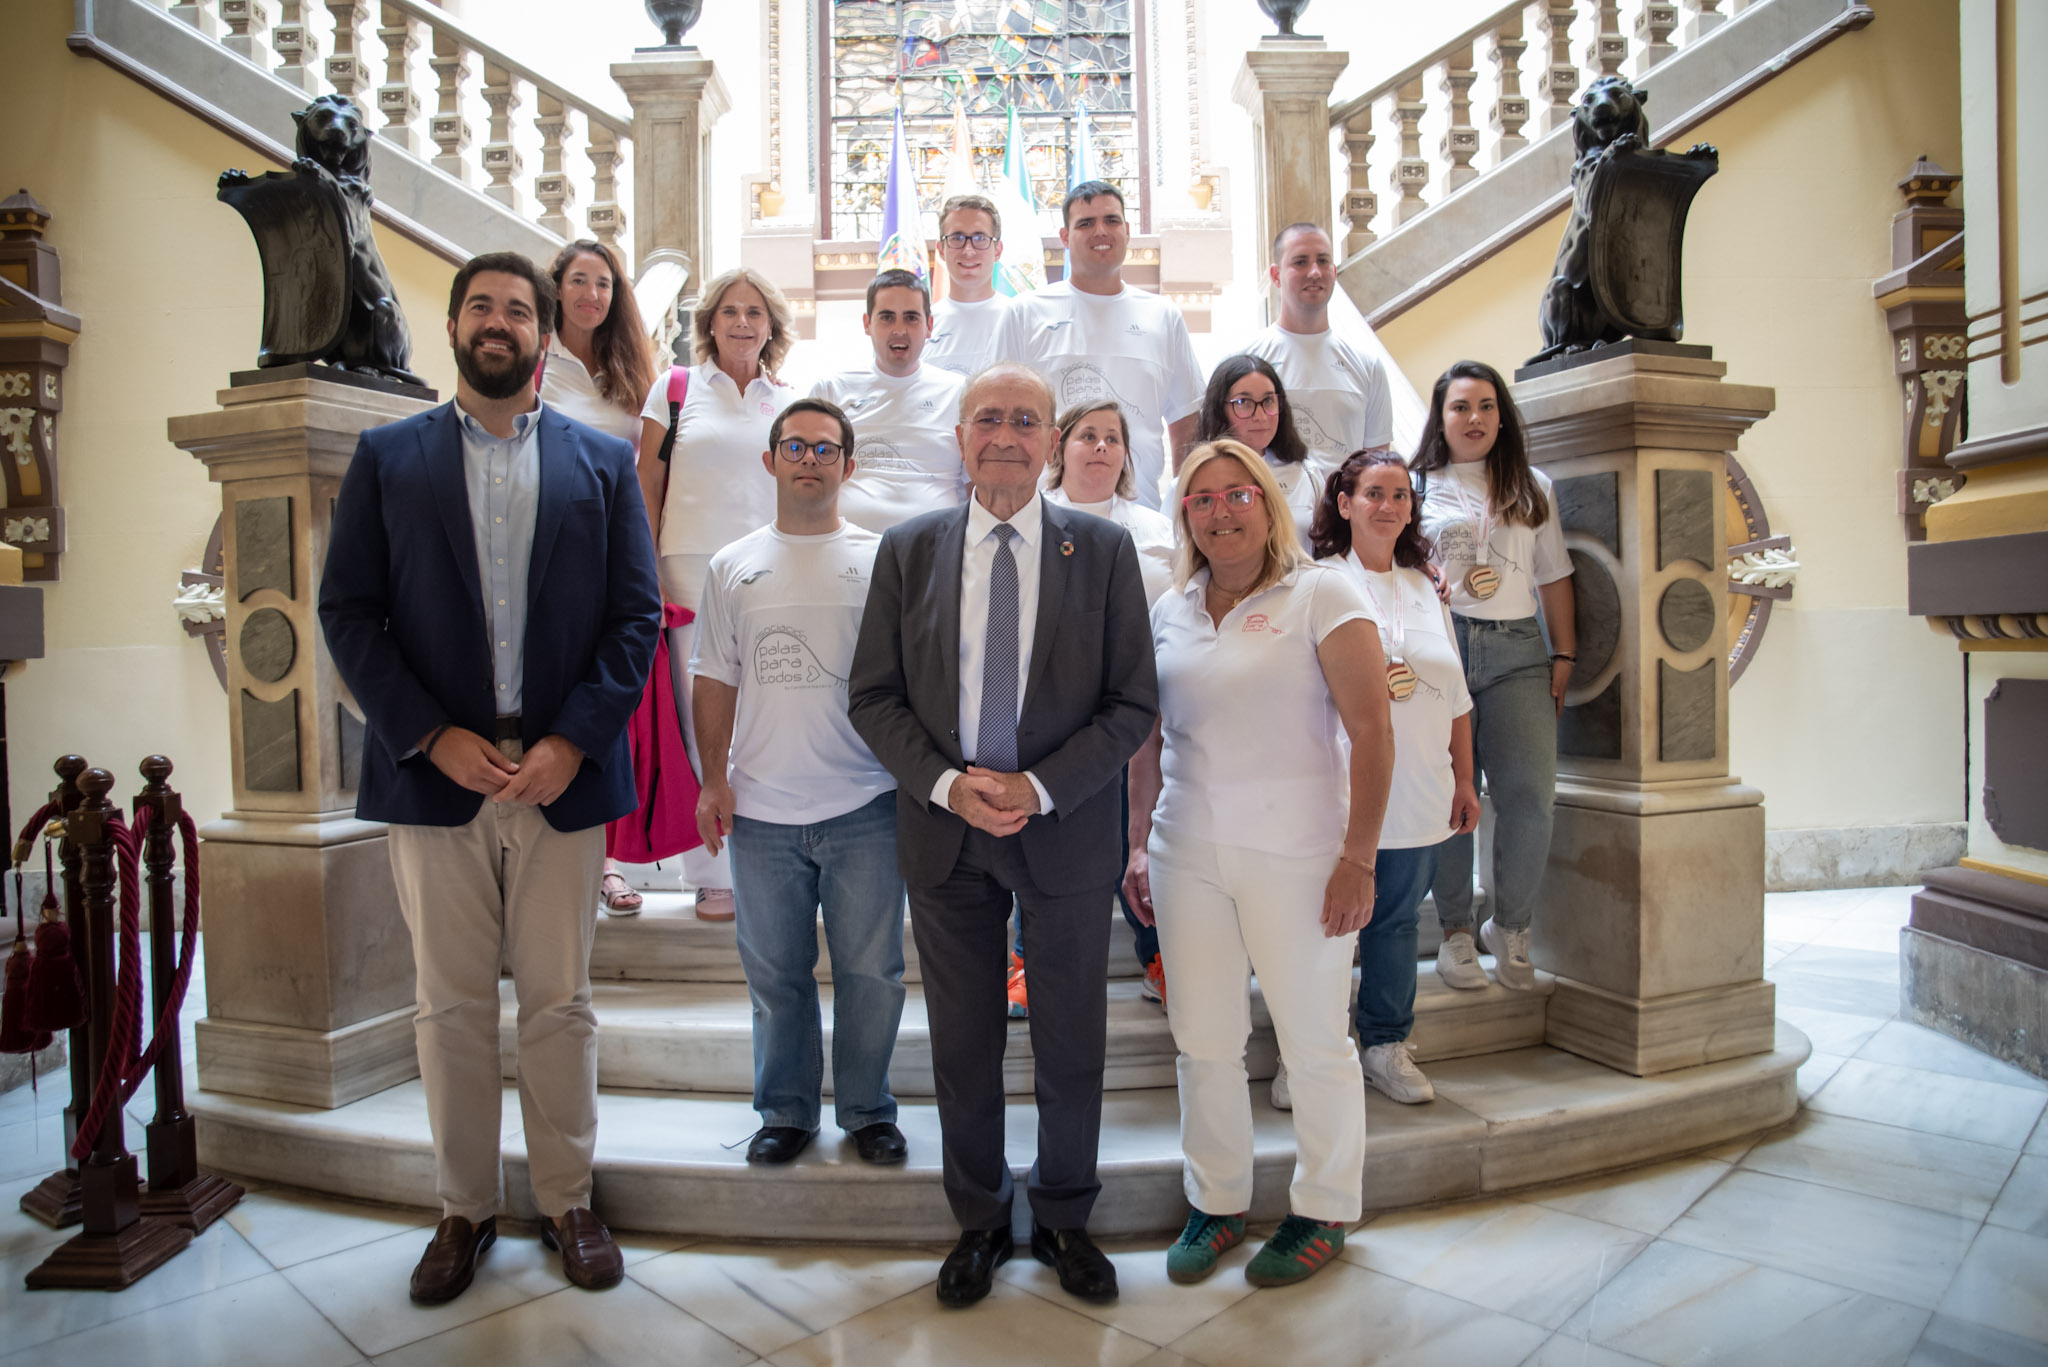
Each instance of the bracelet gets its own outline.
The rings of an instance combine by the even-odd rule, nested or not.
[[[1360,869],[1369,876],[1374,876],[1375,870],[1373,866],[1362,862],[1340,852],[1339,858],[1340,862],[1351,864]]]
[[[452,727],[453,723],[444,723],[431,732],[425,742],[420,748],[421,755],[431,761],[432,752],[439,739]]]
[[[1550,655],[1549,660],[1554,663],[1559,660],[1564,660],[1573,663],[1577,663],[1577,657],[1575,653],[1560,652]]]

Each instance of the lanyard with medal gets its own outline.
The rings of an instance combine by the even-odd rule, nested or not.
[[[1482,601],[1492,597],[1499,589],[1500,575],[1490,565],[1490,539],[1493,521],[1490,495],[1479,499],[1480,509],[1474,513],[1471,499],[1459,478],[1450,475],[1447,479],[1460,512],[1473,527],[1475,540],[1475,562],[1464,577],[1464,588],[1474,598]]]
[[[1361,584],[1380,626],[1381,637],[1387,656],[1386,673],[1389,696],[1396,702],[1405,701],[1414,693],[1419,681],[1418,676],[1405,659],[1405,628],[1399,572],[1397,567],[1389,577],[1392,581],[1392,610],[1383,607],[1374,586],[1374,571],[1365,571]]]

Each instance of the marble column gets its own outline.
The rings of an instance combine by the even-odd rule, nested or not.
[[[1725,462],[1744,430],[1774,410],[1774,390],[1727,383],[1709,348],[1635,342],[1613,348],[1604,359],[1524,368],[1512,390],[1528,425],[1531,459],[1553,480],[1574,571],[1579,661],[1559,729],[1559,775],[1550,859],[1532,929],[1531,959],[1558,979],[1548,1010],[1547,1043],[1639,1076],[1772,1049],[1775,989],[1762,978],[1765,821],[1761,793],[1728,772],[1728,711]]]
[[[640,262],[662,248],[683,253],[691,275],[687,293],[691,302],[710,271],[708,226],[710,130],[730,106],[730,96],[714,65],[695,48],[651,49],[610,67],[612,77],[627,96],[633,112],[634,250]]]
[[[383,825],[358,819],[353,808],[365,730],[333,666],[315,613],[335,499],[360,432],[427,408],[433,391],[400,392],[308,376],[309,366],[291,378],[250,371],[218,394],[219,410],[169,419],[170,440],[199,459],[222,490],[229,720],[234,809],[202,828],[207,1014],[196,1026],[197,1065],[202,1088],[317,1106],[336,1107],[418,1075],[412,1028],[414,985],[410,940],[400,918]]]
[[[1255,228],[1263,262],[1274,234],[1294,222],[1311,222],[1331,234],[1333,209],[1330,97],[1336,81],[1350,63],[1348,53],[1332,51],[1318,39],[1267,37],[1247,53],[1234,86],[1234,99],[1247,110],[1253,121],[1257,217]]]

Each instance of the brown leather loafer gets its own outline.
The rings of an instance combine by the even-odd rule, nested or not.
[[[617,1284],[623,1277],[623,1256],[608,1230],[589,1209],[577,1208],[567,1211],[559,1221],[543,1216],[541,1220],[541,1240],[548,1249],[561,1251],[564,1274],[571,1283],[588,1290],[601,1290]]]
[[[438,1304],[453,1300],[470,1285],[480,1256],[494,1241],[496,1236],[495,1216],[474,1224],[462,1217],[449,1216],[440,1222],[432,1239],[411,1277],[410,1297],[417,1304]]]

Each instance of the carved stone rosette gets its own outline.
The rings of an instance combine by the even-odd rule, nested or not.
[[[1962,433],[1966,394],[1963,212],[1945,205],[1961,178],[1922,158],[1898,184],[1907,204],[1892,222],[1892,270],[1872,287],[1893,337],[1893,364],[1903,386],[1903,458],[1898,477],[1898,509],[1911,542],[1925,539],[1924,515],[1929,507],[1960,490],[1966,477],[1945,462]]]
[[[56,250],[42,240],[51,216],[25,189],[0,201],[0,465],[5,471],[6,508],[0,510],[0,540],[23,551],[23,579],[54,582],[65,542],[63,509],[58,502],[56,449],[63,390],[62,375],[82,326],[80,318],[62,308],[59,260]]]

